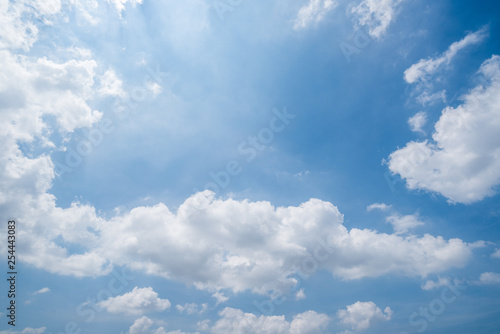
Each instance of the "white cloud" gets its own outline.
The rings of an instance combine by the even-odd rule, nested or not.
[[[427,113],[425,112],[418,112],[418,113],[411,117],[408,121],[410,128],[413,132],[420,132],[425,134],[425,132],[423,129],[427,122]]]
[[[480,276],[479,284],[486,285],[491,285],[500,284],[500,273],[486,272],[484,274],[483,272]]]
[[[349,326],[351,326],[351,329],[357,331],[364,330],[368,328],[376,321],[387,321],[391,319],[392,315],[392,310],[388,307],[385,308],[383,313],[381,310],[375,303],[371,302],[361,302],[359,301],[355,303],[346,307],[346,309],[339,310],[337,313],[338,318],[340,319],[342,324]]]
[[[493,258],[495,258],[500,259],[500,249],[496,249],[495,252],[490,256]]]
[[[440,287],[447,286],[452,286],[451,281],[449,278],[443,277],[438,277],[438,280],[436,281],[428,280],[420,287],[424,290],[428,290],[427,291],[435,289]]]
[[[302,300],[306,298],[306,296],[304,292],[304,289],[300,289],[295,295],[295,299],[298,300]]]
[[[309,334],[324,333],[327,325],[330,321],[329,317],[324,314],[319,314],[313,311],[308,311],[294,316],[291,322],[286,321],[284,316],[268,316],[262,315],[258,317],[250,313],[245,313],[241,310],[230,308],[226,308],[219,313],[221,318],[217,321],[211,329],[211,333],[215,334],[238,333],[280,334]]]
[[[395,12],[397,8],[404,0],[363,0],[359,5],[352,8],[351,11],[354,15],[359,26],[368,26],[370,35],[375,38],[380,39],[386,32],[390,24],[394,19],[396,14]]]
[[[391,205],[387,205],[384,203],[376,203],[372,204],[367,207],[367,211],[369,212],[375,210],[387,211],[388,210],[393,206]]]
[[[392,153],[389,158],[389,167],[391,171],[405,179],[409,189],[424,189],[442,194],[452,202],[469,203],[481,200],[496,193],[495,188],[500,182],[500,57],[494,56],[482,64],[479,72],[490,82],[485,86],[479,85],[463,97],[464,102],[455,108],[449,107],[444,109],[440,118],[435,125],[435,131],[432,135],[434,142],[410,142],[403,148]]]
[[[224,302],[228,300],[229,298],[227,297],[222,293],[218,291],[211,296],[217,299],[216,305],[217,305]]]
[[[111,69],[108,69],[100,78],[100,87],[98,91],[100,95],[107,96],[111,96],[125,98],[126,94],[122,87],[123,83],[117,76],[115,72]]]
[[[110,298],[97,304],[111,313],[122,313],[130,315],[141,315],[148,312],[161,311],[168,309],[171,305],[169,300],[159,298],[157,293],[150,287],[146,288],[141,288],[135,287],[132,291],[120,296]]]
[[[193,314],[201,314],[207,311],[208,308],[208,304],[206,303],[199,305],[195,303],[186,303],[184,306],[180,305],[176,305],[176,309],[181,313],[185,313],[190,315]]]
[[[121,16],[121,12],[126,8],[124,7],[128,4],[132,5],[132,7],[134,7],[139,4],[142,4],[142,0],[107,0],[107,2],[115,6],[117,10],[120,14]]]
[[[37,40],[39,30],[37,26],[34,22],[37,20],[42,21],[59,12],[61,8],[60,0],[35,1],[35,2],[24,0],[16,1],[0,0],[0,49],[21,49],[27,52]],[[26,17],[33,17],[36,19],[31,21]]]
[[[154,321],[144,315],[142,318],[136,320],[130,328],[127,334],[190,334],[190,333],[183,332],[179,330],[171,331],[166,331],[164,327],[152,328],[154,324]],[[199,334],[198,332],[191,334]]]
[[[328,12],[334,9],[338,6],[338,2],[333,0],[309,0],[308,4],[300,8],[300,9],[295,20],[294,27],[295,30],[303,29],[311,25],[311,24],[320,22]]]
[[[48,287],[44,287],[46,288],[43,288],[33,293],[33,295],[42,294],[47,293],[51,291]]]
[[[402,234],[406,233],[410,230],[425,224],[419,220],[418,214],[408,215],[403,216],[398,214],[394,214],[386,218],[386,221],[392,225],[396,234]]]
[[[419,103],[425,106],[426,105],[432,105],[438,102],[439,101],[446,102],[446,90],[443,90],[438,92],[432,93],[430,92],[432,87],[431,85],[425,85],[422,87],[420,87],[421,92],[419,96],[416,98]]]
[[[468,46],[481,43],[487,35],[487,30],[483,28],[473,33],[470,33],[461,40],[450,45],[447,51],[437,58],[422,59],[417,63],[413,65],[404,72],[404,77],[407,83],[411,84],[420,81],[424,80],[439,70],[441,66],[448,65],[455,56],[463,49]]]
[[[374,277],[389,273],[423,276],[456,267],[463,267],[471,257],[472,249],[481,244],[468,244],[459,239],[445,240],[441,237],[426,235],[419,238],[414,236],[402,237],[395,234],[384,234],[371,230],[347,229],[342,225],[343,217],[331,203],[313,199],[296,207],[287,207],[274,208],[269,202],[256,202],[215,199],[213,193],[206,191],[190,197],[180,206],[177,214],[171,213],[163,203],[152,207],[139,207],[102,225],[100,229],[102,250],[106,257],[118,265],[127,263],[133,269],[194,285],[199,288],[214,291],[230,288],[234,292],[249,290],[259,293],[266,293],[274,289],[285,289],[295,284],[296,280],[286,276],[299,270],[307,272],[311,264],[311,254],[321,253],[322,261],[316,261],[317,265],[344,279],[355,279],[363,277]],[[318,241],[322,237],[335,256],[325,256]],[[205,208],[199,209],[199,203],[205,202]],[[171,254],[167,258],[161,254]]]

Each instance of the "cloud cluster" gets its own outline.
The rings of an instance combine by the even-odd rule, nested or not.
[[[372,230],[348,229],[343,226],[343,217],[334,205],[314,198],[296,207],[274,207],[268,202],[254,202],[216,199],[213,193],[206,191],[194,195],[185,201],[175,215],[163,203],[152,207],[138,207],[101,225],[99,231],[102,254],[116,264],[127,264],[133,269],[195,285],[200,289],[214,291],[228,289],[237,292],[248,290],[261,293],[293,286],[296,282],[291,276],[299,271],[306,272],[316,265],[343,279],[356,279],[364,277],[374,277],[389,273],[423,276],[456,267],[463,267],[471,257],[472,249],[481,244],[468,244],[458,239],[445,240],[441,237],[426,235],[422,237],[379,233]],[[400,229],[414,227],[413,223],[404,225],[402,221]],[[197,206],[201,202],[208,203],[201,209]],[[312,254],[319,254],[316,261],[312,258]]]
[[[403,148],[392,153],[389,158],[389,167],[391,171],[405,179],[409,189],[422,189],[440,193],[452,202],[471,203],[481,200],[496,193],[496,188],[500,183],[500,57],[495,55],[481,65],[479,72],[485,79],[486,84],[477,86],[463,97],[463,103],[454,108],[448,107],[444,109],[440,118],[435,125],[435,131],[432,136],[433,141],[415,142],[410,142]]]
[[[363,0],[360,4],[350,9],[355,18],[358,26],[367,26],[369,29],[369,33],[373,38],[380,39],[386,32],[389,26],[394,19],[396,14],[396,11],[399,6],[404,0]]]
[[[356,303],[347,306],[345,310],[340,310],[336,313],[342,324],[352,327],[350,329],[357,331],[364,330],[370,327],[374,322],[379,321],[387,321],[391,319],[392,315],[392,310],[387,306],[382,313],[381,309],[373,302],[363,302],[357,301]]]
[[[226,308],[219,312],[220,319],[214,325],[211,329],[211,333],[215,334],[238,333],[251,333],[274,334],[310,334],[323,333],[331,319],[326,315],[317,313],[313,311],[307,311],[293,317],[292,321],[286,321],[285,316],[270,316],[260,315],[258,318],[256,315],[232,308]]]

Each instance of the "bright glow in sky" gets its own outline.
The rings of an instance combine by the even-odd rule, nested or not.
[[[431,0],[182,0],[0,0],[0,233],[7,241],[7,221],[16,220],[16,327],[8,325],[8,281],[0,284],[0,334],[29,333],[225,334],[402,333],[498,333],[500,329],[500,7],[499,1]],[[7,273],[8,243],[1,242],[2,268]]]

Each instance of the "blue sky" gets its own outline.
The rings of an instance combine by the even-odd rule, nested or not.
[[[0,1],[0,141],[0,214],[2,221],[17,220],[17,326],[9,326],[3,305],[0,333],[125,333],[129,334],[236,333],[497,333],[500,328],[500,194],[500,27],[498,2],[387,0],[279,0],[263,2],[240,0],[90,0]],[[0,304],[8,305],[7,293],[0,293]],[[4,242],[0,248],[5,255],[8,249]]]

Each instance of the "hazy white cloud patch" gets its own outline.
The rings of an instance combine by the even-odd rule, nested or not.
[[[404,0],[363,0],[359,5],[352,7],[350,11],[354,16],[358,26],[367,26],[369,30],[369,34],[374,38],[379,39],[385,34],[390,24],[394,20],[399,6]]]
[[[401,234],[406,233],[415,228],[424,225],[424,223],[420,221],[418,214],[408,215],[404,215],[394,214],[386,218],[386,221],[392,225],[396,234]]]
[[[500,259],[500,249],[496,249],[495,252],[490,256],[493,258],[495,258]]]
[[[199,305],[195,303],[187,303],[183,305],[176,305],[176,309],[181,313],[185,313],[189,315],[196,314],[200,314],[205,313],[208,309],[208,304],[206,303]]]
[[[451,286],[452,284],[451,280],[449,278],[445,277],[438,277],[438,279],[437,281],[429,280],[425,281],[422,285],[421,288],[428,291],[431,290],[441,287],[446,286]]]
[[[44,287],[46,288],[43,288],[33,293],[33,295],[42,294],[47,293],[51,291],[48,287]]]
[[[500,284],[500,273],[486,272],[484,274],[483,272],[480,276],[479,282],[476,284],[485,285],[495,285]]]
[[[322,21],[326,14],[334,9],[338,6],[338,2],[335,0],[309,0],[308,4],[300,8],[300,9],[295,20],[294,27],[295,30],[303,29],[308,27],[312,24]]]
[[[425,134],[425,132],[423,129],[424,127],[427,123],[427,113],[425,112],[418,112],[418,113],[411,117],[408,121],[410,128],[413,132],[419,132]]]
[[[393,205],[388,205],[384,203],[376,203],[372,204],[367,207],[367,211],[369,212],[375,210],[386,211],[393,207],[391,206]]]

